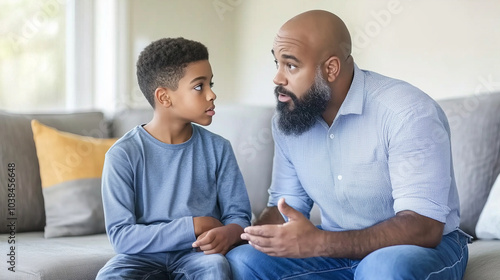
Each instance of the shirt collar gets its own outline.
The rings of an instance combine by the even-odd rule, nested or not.
[[[364,98],[364,72],[358,68],[359,67],[354,63],[354,74],[352,82],[347,94],[339,110],[339,115],[358,114],[362,114],[363,110]]]

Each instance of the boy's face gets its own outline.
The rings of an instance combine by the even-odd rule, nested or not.
[[[203,60],[190,63],[185,68],[185,74],[179,81],[177,90],[171,92],[170,97],[172,101],[171,109],[173,109],[175,116],[181,121],[197,123],[201,125],[209,125],[212,121],[212,117],[215,113],[214,101],[217,97],[211,88],[213,84],[212,79],[213,75],[211,66],[208,60]]]

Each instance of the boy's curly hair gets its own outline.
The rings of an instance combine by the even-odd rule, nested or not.
[[[188,63],[204,60],[208,60],[208,50],[204,45],[198,42],[178,37],[180,38],[164,38],[153,42],[144,49],[140,54],[137,63],[137,75],[139,87],[146,98],[153,108],[155,107],[154,94],[155,90],[159,87],[166,87],[173,90],[177,90],[179,80],[185,75],[185,68]]]

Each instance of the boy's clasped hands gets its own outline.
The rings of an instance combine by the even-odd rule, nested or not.
[[[212,217],[208,217],[193,217],[194,230],[197,240],[192,245],[193,248],[197,248],[207,254],[214,254],[218,253],[225,255],[234,245],[240,241],[240,236],[243,231],[240,225],[234,224],[224,225],[218,220]]]

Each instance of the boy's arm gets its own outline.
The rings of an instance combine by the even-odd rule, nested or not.
[[[226,140],[220,152],[220,157],[217,170],[217,197],[221,215],[220,220],[224,225],[235,224],[239,225],[242,229],[250,225],[251,215],[251,209],[250,202],[244,181],[230,143]]]
[[[223,224],[218,220],[212,217],[202,216],[204,217],[193,217],[193,221],[195,236],[198,237],[202,234],[214,228],[223,226]]]
[[[223,146],[220,156],[217,178],[218,202],[221,213],[221,221],[224,226],[215,228],[201,234],[191,246],[198,248],[208,254],[218,253],[225,254],[234,246],[241,242],[241,236],[244,228],[250,225],[251,214],[250,203],[244,182],[229,141],[227,141]]]
[[[114,250],[118,253],[134,254],[141,253],[152,253],[170,251],[191,248],[191,244],[196,240],[193,217],[188,216],[173,220],[169,222],[163,222],[147,224],[142,224],[137,222],[136,211],[136,189],[134,189],[134,174],[131,166],[123,154],[116,150],[107,154],[103,168],[102,185],[102,189],[103,203],[107,233]]]

